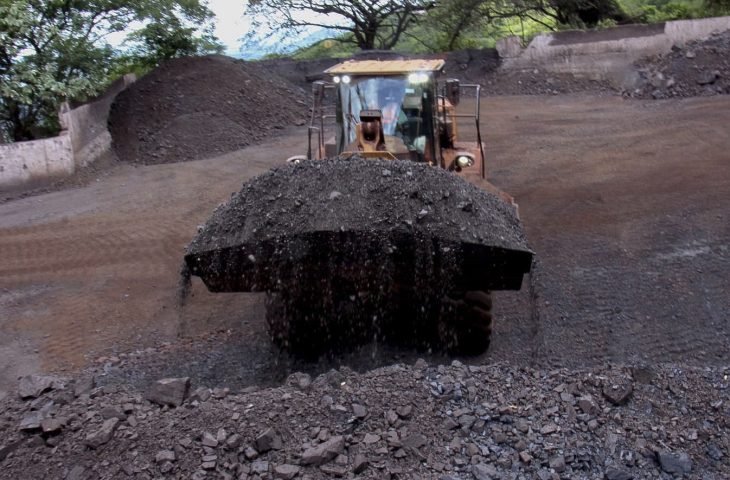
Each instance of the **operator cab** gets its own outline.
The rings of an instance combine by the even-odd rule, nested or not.
[[[370,150],[363,143],[373,142],[372,151],[389,151],[395,158],[422,161],[435,158],[434,151],[433,132],[434,110],[436,89],[433,74],[420,72],[404,76],[375,76],[369,75],[355,76],[345,75],[333,77],[337,92],[337,115],[341,117],[336,134],[337,153]],[[358,131],[364,132],[362,138],[358,137]]]
[[[396,60],[352,60],[343,62],[324,71],[330,76],[335,95],[335,133],[334,144],[326,152],[328,156],[355,153],[365,156],[375,156],[424,162],[435,164],[440,162],[438,137],[435,133],[438,128],[438,77],[446,63],[441,59],[400,59]]]
[[[384,158],[422,162],[450,170],[462,175],[485,179],[484,152],[479,123],[480,85],[461,85],[457,79],[441,79],[445,62],[441,59],[403,59],[399,60],[347,60],[324,71],[331,81],[314,81],[313,86],[313,102],[307,154],[291,157],[289,161],[357,155],[368,158]],[[471,87],[474,93],[474,112],[470,114],[455,111],[460,102],[460,90]],[[472,120],[476,141],[465,141],[458,133],[457,123],[459,119],[466,121]]]

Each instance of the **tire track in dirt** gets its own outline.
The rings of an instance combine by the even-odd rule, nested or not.
[[[104,219],[100,222],[93,217],[79,221],[54,223],[19,229],[0,230],[0,272],[1,284],[10,284],[15,282],[32,281],[37,278],[49,279],[91,269],[103,269],[120,276],[157,275],[169,269],[165,267],[165,261],[169,262],[175,254],[180,255],[186,243],[186,226],[183,221],[169,218],[163,221],[153,218]]]
[[[527,236],[544,268],[538,286],[548,304],[538,303],[545,345],[540,362],[573,365],[636,359],[654,362],[682,360],[693,363],[726,361],[730,335],[726,317],[730,287],[728,257],[722,251],[730,236],[727,208],[730,186],[726,159],[730,145],[726,130],[730,120],[730,99],[725,97],[677,102],[627,102],[601,99],[594,108],[572,110],[568,98],[546,99],[546,108],[527,109],[531,100],[489,99],[503,119],[487,137],[492,141],[493,171],[500,172],[496,182],[517,199],[527,230]],[[676,261],[656,260],[667,252],[685,252],[698,242],[708,249],[707,254]]]
[[[7,344],[11,351],[17,351],[20,341],[31,342],[24,364],[35,362],[41,370],[67,370],[85,365],[101,356],[158,346],[160,342],[177,340],[179,334],[191,337],[220,329],[242,331],[250,325],[258,307],[257,299],[210,295],[200,284],[194,289],[195,301],[183,325],[175,307],[180,265],[185,247],[215,206],[226,199],[246,178],[264,171],[301,150],[303,133],[284,131],[267,146],[258,146],[203,161],[147,167],[118,169],[100,182],[81,188],[13,201],[0,206],[0,292],[28,297],[24,292],[43,288],[33,299],[0,307],[0,347]],[[256,342],[261,340],[246,334],[248,341]]]
[[[162,218],[151,216],[106,216],[100,219],[94,216],[47,224],[0,230],[0,286],[12,289],[24,284],[31,285],[46,281],[59,286],[42,299],[48,313],[31,316],[15,316],[11,329],[43,332],[43,366],[65,365],[78,366],[85,364],[85,354],[93,354],[115,344],[119,338],[133,338],[138,342],[136,331],[141,330],[154,337],[158,330],[168,337],[171,329],[168,321],[163,329],[153,323],[170,308],[173,288],[182,251],[188,239],[184,233],[190,226],[172,215]],[[158,291],[149,291],[150,285]]]

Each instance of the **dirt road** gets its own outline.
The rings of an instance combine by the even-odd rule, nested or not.
[[[520,293],[497,293],[493,349],[477,361],[509,360],[515,362],[572,365],[621,360],[678,361],[694,364],[727,362],[730,332],[727,314],[730,309],[730,210],[730,135],[730,97],[718,97],[656,102],[624,101],[620,98],[556,97],[493,97],[482,103],[492,181],[515,197],[539,263]],[[180,372],[204,378],[208,384],[249,384],[276,381],[288,367],[269,347],[263,326],[263,304],[258,294],[211,295],[196,281],[192,299],[181,314],[177,308],[178,272],[184,248],[212,209],[240,187],[241,182],[301,151],[304,131],[286,130],[278,140],[213,159],[144,167],[124,166],[87,187],[11,201],[0,206],[0,395],[13,386],[17,375],[37,370],[67,370],[171,341],[170,351],[148,370],[152,376]],[[196,338],[213,335],[206,341],[181,342],[180,337]],[[146,373],[123,371],[119,375],[143,378]],[[377,364],[371,350],[363,357]]]

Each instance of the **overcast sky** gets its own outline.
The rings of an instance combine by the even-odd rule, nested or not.
[[[247,0],[207,0],[208,7],[212,10],[215,15],[214,22],[215,28],[214,32],[218,39],[225,45],[226,51],[225,53],[234,56],[240,52],[241,48],[241,44],[240,39],[249,31],[250,25],[250,19],[244,17],[247,4]],[[108,35],[107,39],[113,46],[121,46],[129,30]],[[323,20],[320,16],[312,14],[303,13],[299,16],[315,20]],[[281,42],[281,38],[268,38],[275,43]],[[133,24],[131,28],[138,28],[142,25]],[[262,38],[269,37],[264,32]],[[307,29],[308,30],[322,30],[317,28]],[[292,39],[297,36],[291,36]]]
[[[216,23],[215,34],[226,47],[227,52],[235,52],[239,50],[239,40],[248,30],[249,23],[243,17],[246,6],[245,1],[225,0],[208,0],[208,6],[216,14],[215,25]]]

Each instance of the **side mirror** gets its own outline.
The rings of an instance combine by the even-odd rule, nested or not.
[[[312,90],[314,106],[316,108],[321,108],[325,93],[325,81],[315,81],[312,85]]]
[[[457,106],[460,101],[460,83],[458,79],[448,79],[445,83],[445,95],[447,99],[452,105]]]

